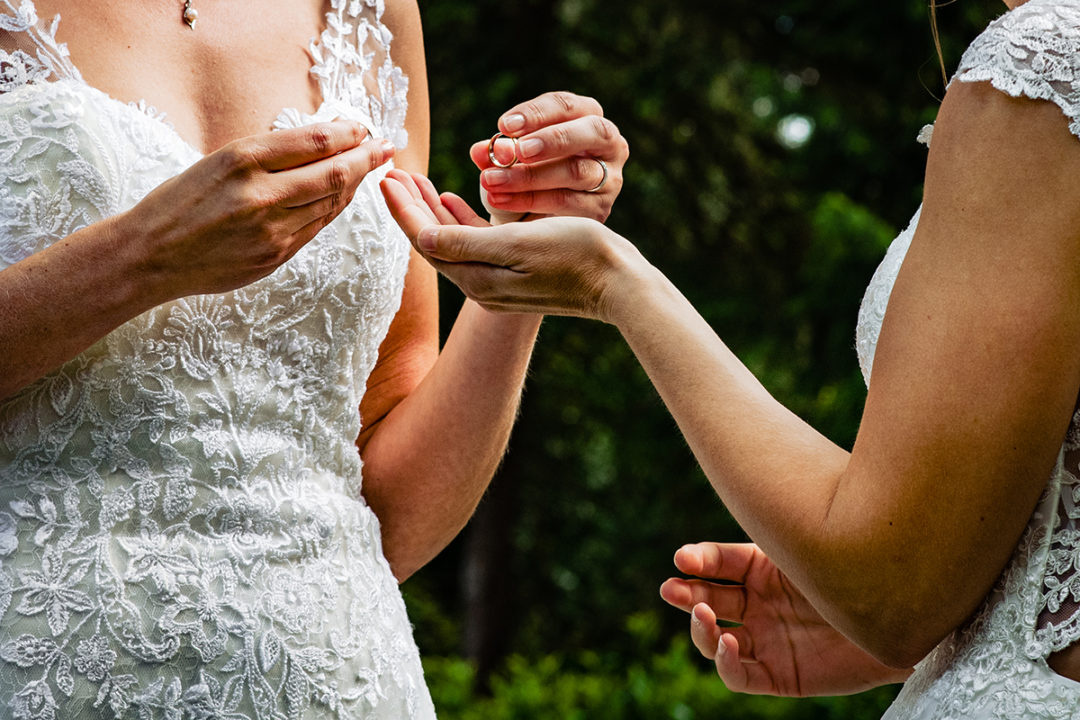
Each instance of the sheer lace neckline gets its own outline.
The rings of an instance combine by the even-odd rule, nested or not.
[[[62,17],[58,12],[47,24],[39,17],[33,0],[0,0],[0,29],[14,36],[25,35],[32,43],[36,58],[19,49],[9,53],[0,48],[0,95],[13,88],[45,81],[67,81],[78,85],[111,105],[141,114],[162,128],[189,152],[204,158],[209,153],[183,136],[169,120],[167,114],[159,109],[144,96],[136,101],[125,101],[86,81],[72,60],[66,44],[57,40],[56,34]],[[348,36],[354,31],[347,18],[357,16],[363,4],[374,9],[377,23],[385,42],[389,46],[390,33],[380,23],[384,8],[384,0],[325,0],[324,23],[317,39],[312,39],[309,48],[313,63],[308,71],[318,79],[320,100],[310,116],[292,105],[281,108],[270,127],[275,128],[290,127],[319,116],[340,98],[348,97],[348,79],[345,66],[351,63],[364,65],[358,48],[351,47]],[[12,15],[2,14],[5,7]]]

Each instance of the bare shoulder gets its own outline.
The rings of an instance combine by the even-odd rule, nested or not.
[[[956,166],[979,167],[989,170],[996,166],[1009,168],[1008,172],[977,176],[979,183],[993,189],[1011,188],[1014,192],[1029,195],[1032,188],[1049,185],[1063,185],[1062,189],[1080,195],[1080,187],[1075,181],[1077,171],[1080,167],[1080,140],[1071,127],[1071,120],[1055,102],[1021,96],[1015,97],[997,89],[988,82],[953,82],[945,96],[935,127],[927,171],[928,190],[936,174]]]
[[[420,12],[416,0],[387,0],[382,18],[383,23],[393,33],[395,44],[403,43],[422,42]]]

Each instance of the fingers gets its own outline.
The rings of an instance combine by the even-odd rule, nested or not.
[[[588,191],[598,186],[609,173],[605,173],[603,166],[592,156],[580,155],[536,164],[520,164],[510,168],[488,168],[481,173],[481,183],[489,193],[502,194],[564,188],[579,191]]]
[[[443,206],[449,210],[458,224],[476,227],[487,227],[491,225],[479,216],[463,199],[453,193],[445,192],[440,196]]]
[[[677,568],[685,574],[708,578],[744,582],[759,552],[756,545],[749,543],[723,543],[705,542],[694,544],[689,544],[682,547],[675,553],[674,562]]]
[[[508,137],[477,142],[470,149],[470,157],[482,172],[481,183],[485,205],[496,219],[526,214],[576,216],[603,221],[607,218],[623,184],[622,170],[629,155],[629,146],[616,125],[603,117],[603,110],[594,99],[563,92],[546,94],[510,109],[499,119],[498,128]]]
[[[562,215],[575,216],[603,220],[610,211],[614,195],[581,192],[565,189],[550,190],[509,194],[495,193],[488,193],[488,203],[495,211],[513,214]]]
[[[334,121],[267,133],[232,144],[232,150],[241,154],[261,169],[272,172],[298,167],[348,151],[360,145],[369,135],[367,129],[360,123],[344,120]]]
[[[444,207],[438,192],[432,182],[425,176],[415,172],[411,176],[420,193],[422,198],[426,203],[439,222],[444,225],[453,225],[458,224],[456,219],[449,209]]]
[[[615,124],[599,115],[591,115],[544,127],[518,138],[517,155],[520,162],[530,164],[582,154],[587,154],[617,163],[624,162],[629,155],[628,145]],[[470,147],[470,157],[481,170],[493,167],[487,152],[488,141],[481,141]],[[510,159],[513,148],[510,140],[501,140],[496,143],[497,158],[502,162]]]
[[[671,578],[661,586],[661,595],[669,604],[688,612],[694,607],[701,603],[708,604],[717,617],[729,622],[743,623],[747,606],[747,596],[745,587],[738,585],[720,585],[699,580],[685,580],[678,578]]]
[[[563,91],[547,93],[513,107],[501,116],[498,122],[499,130],[509,136],[520,136],[534,131],[540,128],[587,115],[603,116],[603,109],[595,99]]]
[[[719,638],[713,658],[717,669],[717,673],[727,688],[735,692],[767,692],[772,682],[764,668],[758,663],[748,659],[735,634],[724,632]]]
[[[283,226],[286,232],[293,233],[304,230],[323,219],[323,226],[329,224],[348,204],[351,200],[351,196],[347,197],[343,195],[333,195],[294,209],[285,215]]]
[[[395,170],[390,172],[380,185],[389,210],[397,223],[415,246],[417,237],[424,228],[433,225],[437,225],[438,221],[420,194],[419,190],[407,173]]]
[[[707,604],[702,603],[693,607],[691,611],[691,638],[693,643],[702,655],[709,658],[715,657],[722,632],[716,623],[716,617],[712,610]]]
[[[389,141],[370,141],[334,156],[274,174],[271,178],[275,193],[283,197],[281,203],[284,207],[299,207],[333,195],[351,195],[367,174],[390,159],[395,151]]]

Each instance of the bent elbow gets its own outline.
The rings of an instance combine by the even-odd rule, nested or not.
[[[909,669],[928,655],[952,630],[952,626],[934,622],[934,614],[914,603],[894,601],[862,604],[856,619],[848,625],[850,639],[876,660],[886,666],[899,669]]]
[[[913,642],[909,639],[893,638],[881,638],[870,641],[863,648],[869,655],[882,664],[895,669],[909,669],[913,667],[931,652],[938,643]]]

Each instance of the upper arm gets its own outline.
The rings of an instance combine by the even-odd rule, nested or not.
[[[425,378],[438,356],[438,309],[437,276],[433,268],[410,248],[410,260],[400,307],[380,347],[378,360],[370,375],[360,407],[364,425],[357,443],[362,452],[381,420]],[[408,108],[405,125],[409,138],[408,145],[394,156],[395,166],[411,172],[426,173],[429,149],[429,109],[422,32],[416,0],[388,0],[382,20],[393,35],[391,57],[409,79]]]
[[[430,139],[429,100],[422,29],[420,15],[416,0],[388,0],[383,16],[383,22],[393,35],[391,50],[392,60],[405,74],[409,81],[407,98],[408,108],[405,124],[409,136],[407,148],[399,150],[394,160],[395,166],[410,172],[427,173]]]
[[[921,221],[890,298],[876,354],[865,412],[853,453],[827,521],[831,530],[841,532],[848,548],[865,544],[885,565],[872,570],[889,586],[911,592],[931,646],[976,609],[1007,562],[1050,475],[1075,406],[1080,385],[1080,182],[1080,145],[1058,107],[1046,102],[1012,98],[984,84],[953,83],[943,103],[930,152]]]

